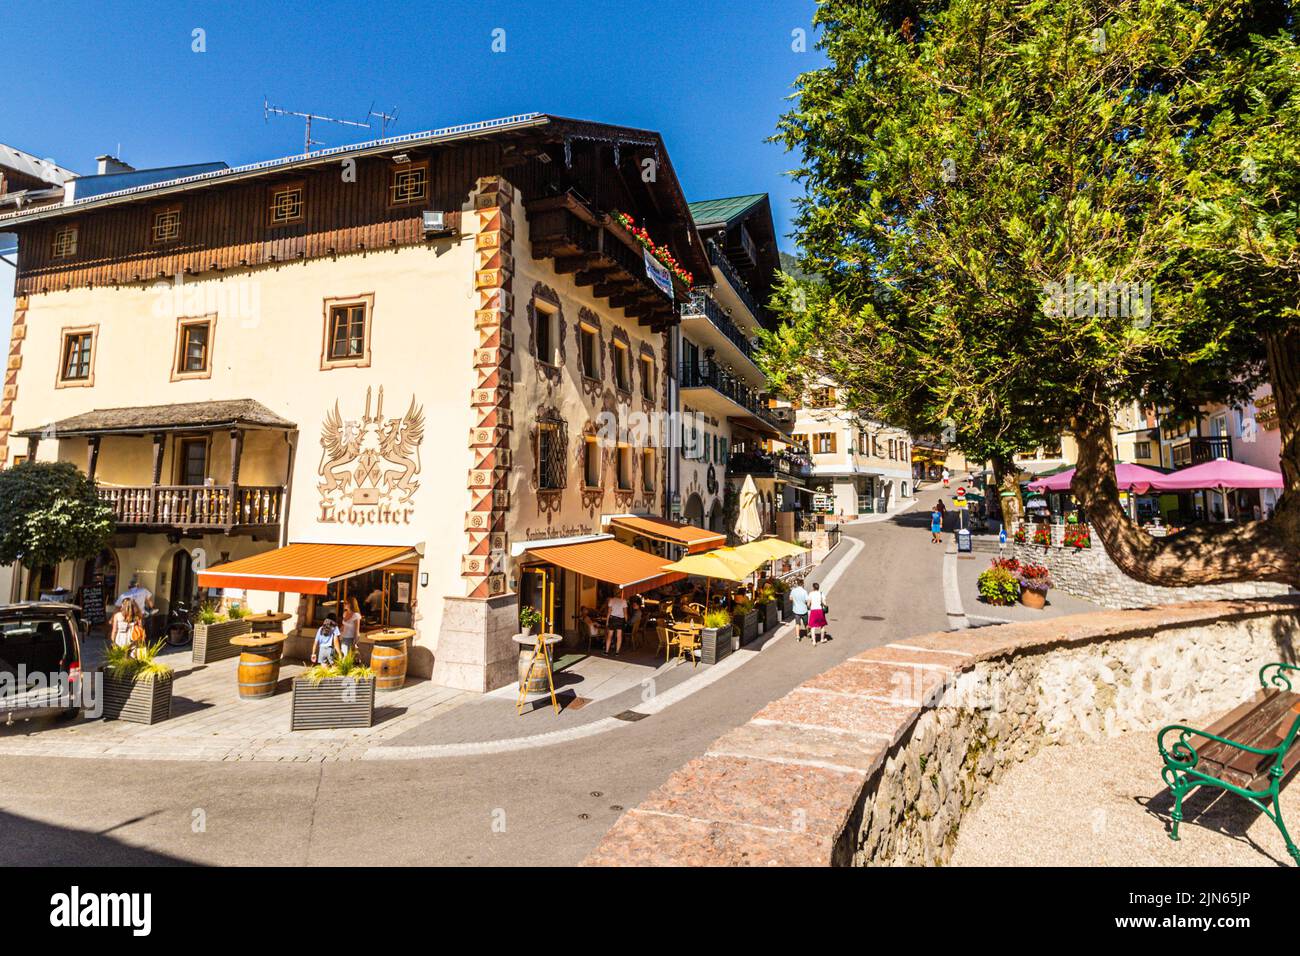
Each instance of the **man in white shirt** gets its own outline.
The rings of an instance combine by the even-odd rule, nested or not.
[[[127,599],[133,600],[141,612],[145,614],[155,606],[152,592],[138,583],[138,577],[132,576],[130,580],[128,589],[118,596],[117,602],[119,606]]]

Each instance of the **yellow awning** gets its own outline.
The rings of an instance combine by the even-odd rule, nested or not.
[[[331,583],[404,560],[418,557],[416,550],[409,546],[297,543],[213,567],[198,573],[198,586],[210,588],[234,588],[325,595]]]
[[[720,533],[706,530],[692,525],[679,523],[656,517],[623,515],[614,517],[610,521],[611,525],[629,530],[637,534],[678,545],[684,545],[692,552],[725,544],[726,536]]]
[[[539,562],[552,564],[581,575],[614,585],[627,593],[637,593],[680,580],[684,575],[665,570],[663,558],[610,539],[590,541],[529,549],[524,560],[531,563]]]

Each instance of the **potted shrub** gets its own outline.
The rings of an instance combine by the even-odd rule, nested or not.
[[[292,681],[291,731],[302,730],[346,728],[369,728],[373,722],[375,683],[373,672],[350,652],[329,664],[314,665]]]
[[[791,588],[788,582],[783,579],[777,579],[773,584],[780,621],[788,621],[792,616],[792,608],[789,593]]]
[[[978,580],[978,589],[981,600],[989,604],[999,606],[1009,606],[1016,602],[1020,594],[1019,580],[1017,575],[1020,565],[1016,559],[993,559],[991,567],[980,574]]]
[[[755,639],[758,635],[759,614],[752,601],[746,597],[741,597],[735,601],[732,613],[733,622],[739,622],[738,629],[739,644],[744,645]]]
[[[1020,566],[1017,575],[1021,591],[1020,596],[1020,601],[1024,606],[1039,609],[1045,607],[1047,591],[1053,586],[1052,578],[1048,569],[1041,565],[1025,564]]]
[[[701,631],[701,661],[705,664],[714,664],[732,652],[732,616],[727,610],[715,609],[705,613],[703,621],[704,626]]]
[[[521,634],[525,636],[530,636],[534,633],[534,629],[541,624],[542,616],[540,612],[535,608],[531,606],[525,606],[521,608],[519,619]]]
[[[207,602],[199,609],[193,630],[192,661],[197,664],[204,664],[239,655],[240,648],[230,643],[231,638],[252,632],[252,626],[241,606],[235,604],[226,612],[218,611],[214,604]]]
[[[758,604],[761,610],[760,617],[760,626],[765,630],[769,630],[776,626],[779,616],[776,589],[769,583],[760,588]]]
[[[153,724],[170,716],[173,682],[173,668],[155,659],[166,642],[160,641],[150,646],[127,647],[109,646],[103,672],[103,718],[107,720],[117,719],[146,724]]]

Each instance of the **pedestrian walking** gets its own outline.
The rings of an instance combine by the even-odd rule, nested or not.
[[[808,634],[808,617],[809,613],[808,602],[809,595],[801,583],[795,585],[789,592],[792,608],[792,612],[797,624],[797,641],[802,641]]]
[[[335,618],[332,614],[326,616],[314,639],[311,662],[326,665],[332,663],[339,652],[339,628]]]
[[[354,653],[362,617],[356,597],[348,596],[339,635],[339,645],[341,654],[345,656]]]
[[[930,519],[931,543],[940,543],[943,526],[943,513],[937,505],[930,513]]]
[[[827,625],[827,608],[824,596],[820,589],[819,583],[814,583],[807,597],[808,615],[808,624],[811,632],[814,645],[822,643]]]
[[[141,634],[143,633],[142,615],[139,607],[134,600],[127,598],[120,598],[115,612],[109,624],[109,633],[112,644],[121,648],[130,648],[137,640],[136,627],[140,628]]]

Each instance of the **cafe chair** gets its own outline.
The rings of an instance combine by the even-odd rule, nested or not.
[[[689,655],[693,666],[697,666],[701,655],[702,646],[699,631],[694,629],[686,628],[678,628],[674,630],[678,650],[679,659]]]
[[[659,643],[659,647],[662,648],[665,654],[665,663],[669,661],[672,647],[678,643],[678,638],[675,627],[670,630],[670,626],[661,620],[657,625],[657,632]]]

